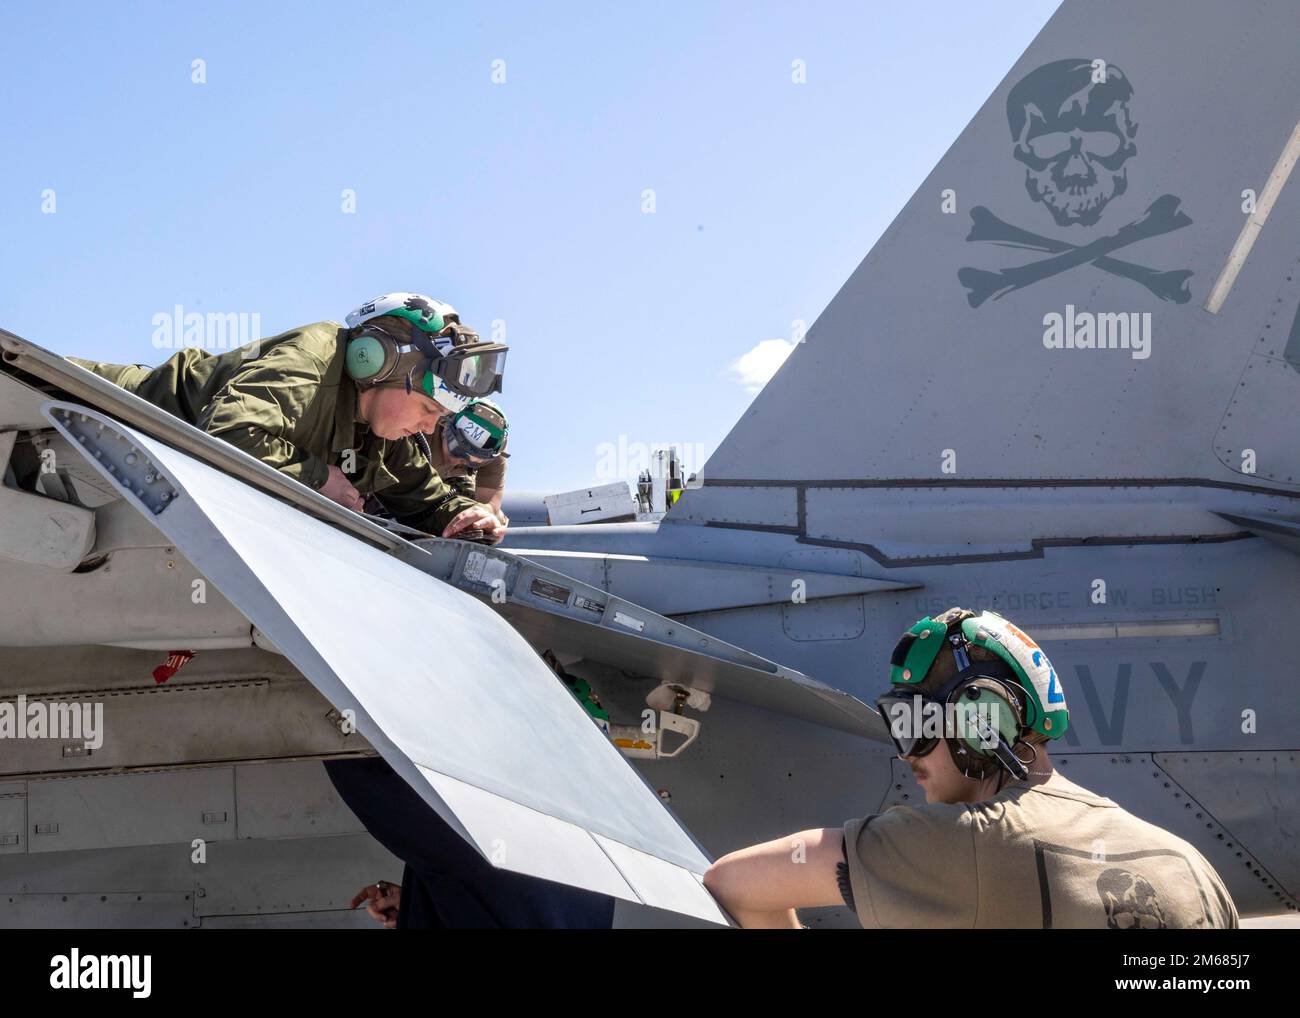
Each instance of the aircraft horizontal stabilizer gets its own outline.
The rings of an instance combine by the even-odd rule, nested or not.
[[[576,577],[669,616],[687,615],[760,606],[790,604],[792,590],[799,587],[803,603],[840,597],[919,589],[920,584],[913,581],[733,563],[721,561],[655,558],[644,555],[511,547],[516,555],[553,566],[566,575]]]
[[[1217,512],[1216,515],[1231,523],[1273,542],[1291,552],[1300,554],[1300,521],[1280,516],[1272,516],[1266,517],[1224,512]]]
[[[340,712],[352,711],[357,729],[439,814],[496,866],[723,924],[728,920],[701,884],[709,859],[521,636],[486,605],[417,568],[103,414],[74,404],[46,402],[44,416],[241,611]]]

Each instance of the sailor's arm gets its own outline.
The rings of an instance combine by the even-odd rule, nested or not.
[[[320,387],[326,366],[310,353],[286,344],[250,362],[232,377],[195,420],[197,426],[313,489],[321,489],[331,477],[328,464],[300,444],[309,418],[326,411],[320,404],[324,398]]]
[[[385,466],[400,482],[376,493],[398,522],[438,536],[451,537],[467,529],[482,529],[494,537],[501,524],[490,509],[469,497],[459,494],[444,481],[413,440],[403,439],[390,443],[385,455]]]
[[[843,833],[839,828],[806,830],[786,837],[738,850],[718,859],[703,876],[705,886],[742,927],[801,929],[795,908],[840,906],[844,904],[837,881],[836,866],[842,859]]]
[[[501,526],[498,538],[504,537],[505,530],[509,525],[509,519],[501,508],[504,492],[504,481],[505,467],[504,460],[496,459],[468,473],[447,478],[447,483],[458,493],[474,499],[478,503],[487,507],[494,513]]]
[[[505,485],[506,461],[504,457],[498,457],[481,466],[475,473],[476,490],[475,496],[478,501],[491,507],[504,524],[509,523],[501,509]]]
[[[445,482],[455,493],[478,501],[476,479],[473,471],[462,474],[452,474],[444,478]]]

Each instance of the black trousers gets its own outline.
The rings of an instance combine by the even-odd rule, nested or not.
[[[405,863],[397,928],[611,928],[614,908],[613,897],[495,868],[454,830],[380,757],[325,762],[326,771],[340,796],[377,841]]]

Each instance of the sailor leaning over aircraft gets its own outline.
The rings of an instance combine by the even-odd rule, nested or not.
[[[350,509],[361,510],[366,496],[373,494],[400,523],[447,538],[480,529],[488,540],[499,541],[505,529],[495,512],[450,488],[431,465],[416,436],[435,429],[440,418],[465,410],[472,401],[500,390],[506,346],[481,342],[450,305],[418,294],[392,292],[361,305],[347,316],[345,327],[329,321],[311,324],[217,355],[193,348],[183,350],[156,367],[71,360],[167,411],[224,440]]]
[[[498,404],[484,398],[475,400],[455,414],[440,417],[434,430],[426,436],[429,448],[425,451],[434,468],[454,491],[491,508],[501,522],[502,530],[496,537],[501,537],[509,521],[501,506],[504,495],[509,426],[505,413]]]
[[[217,355],[196,349],[184,349],[156,368],[76,361],[80,365],[237,447],[349,508],[363,510],[368,499],[403,524],[446,537],[479,537],[494,544],[505,534],[506,520],[499,510],[509,425],[502,410],[482,398],[500,390],[506,347],[479,341],[450,305],[416,294],[393,292],[361,305],[345,317],[345,325],[315,323]],[[384,916],[397,927],[609,927],[614,905],[610,897],[495,868],[458,834],[381,758],[327,760],[325,769],[342,798],[376,839],[406,863],[400,893],[383,882]],[[374,898],[381,885],[371,885],[356,899]]]

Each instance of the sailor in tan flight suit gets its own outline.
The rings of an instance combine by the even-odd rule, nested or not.
[[[431,463],[453,491],[487,505],[498,516],[503,528],[509,525],[501,506],[504,494],[509,426],[505,414],[498,405],[487,399],[476,400],[456,415],[440,418],[434,432],[428,435]]]
[[[999,615],[955,609],[919,621],[903,636],[891,659],[891,689],[876,701],[902,759],[910,764],[926,795],[926,804],[894,806],[836,828],[814,829],[734,852],[718,860],[705,876],[705,885],[742,926],[800,928],[794,908],[849,905],[864,927],[975,928],[1237,928],[1238,912],[1221,878],[1194,846],[1069,780],[1053,768],[1045,744],[1063,734],[1069,719],[1061,683],[1045,654],[1023,631]]]

